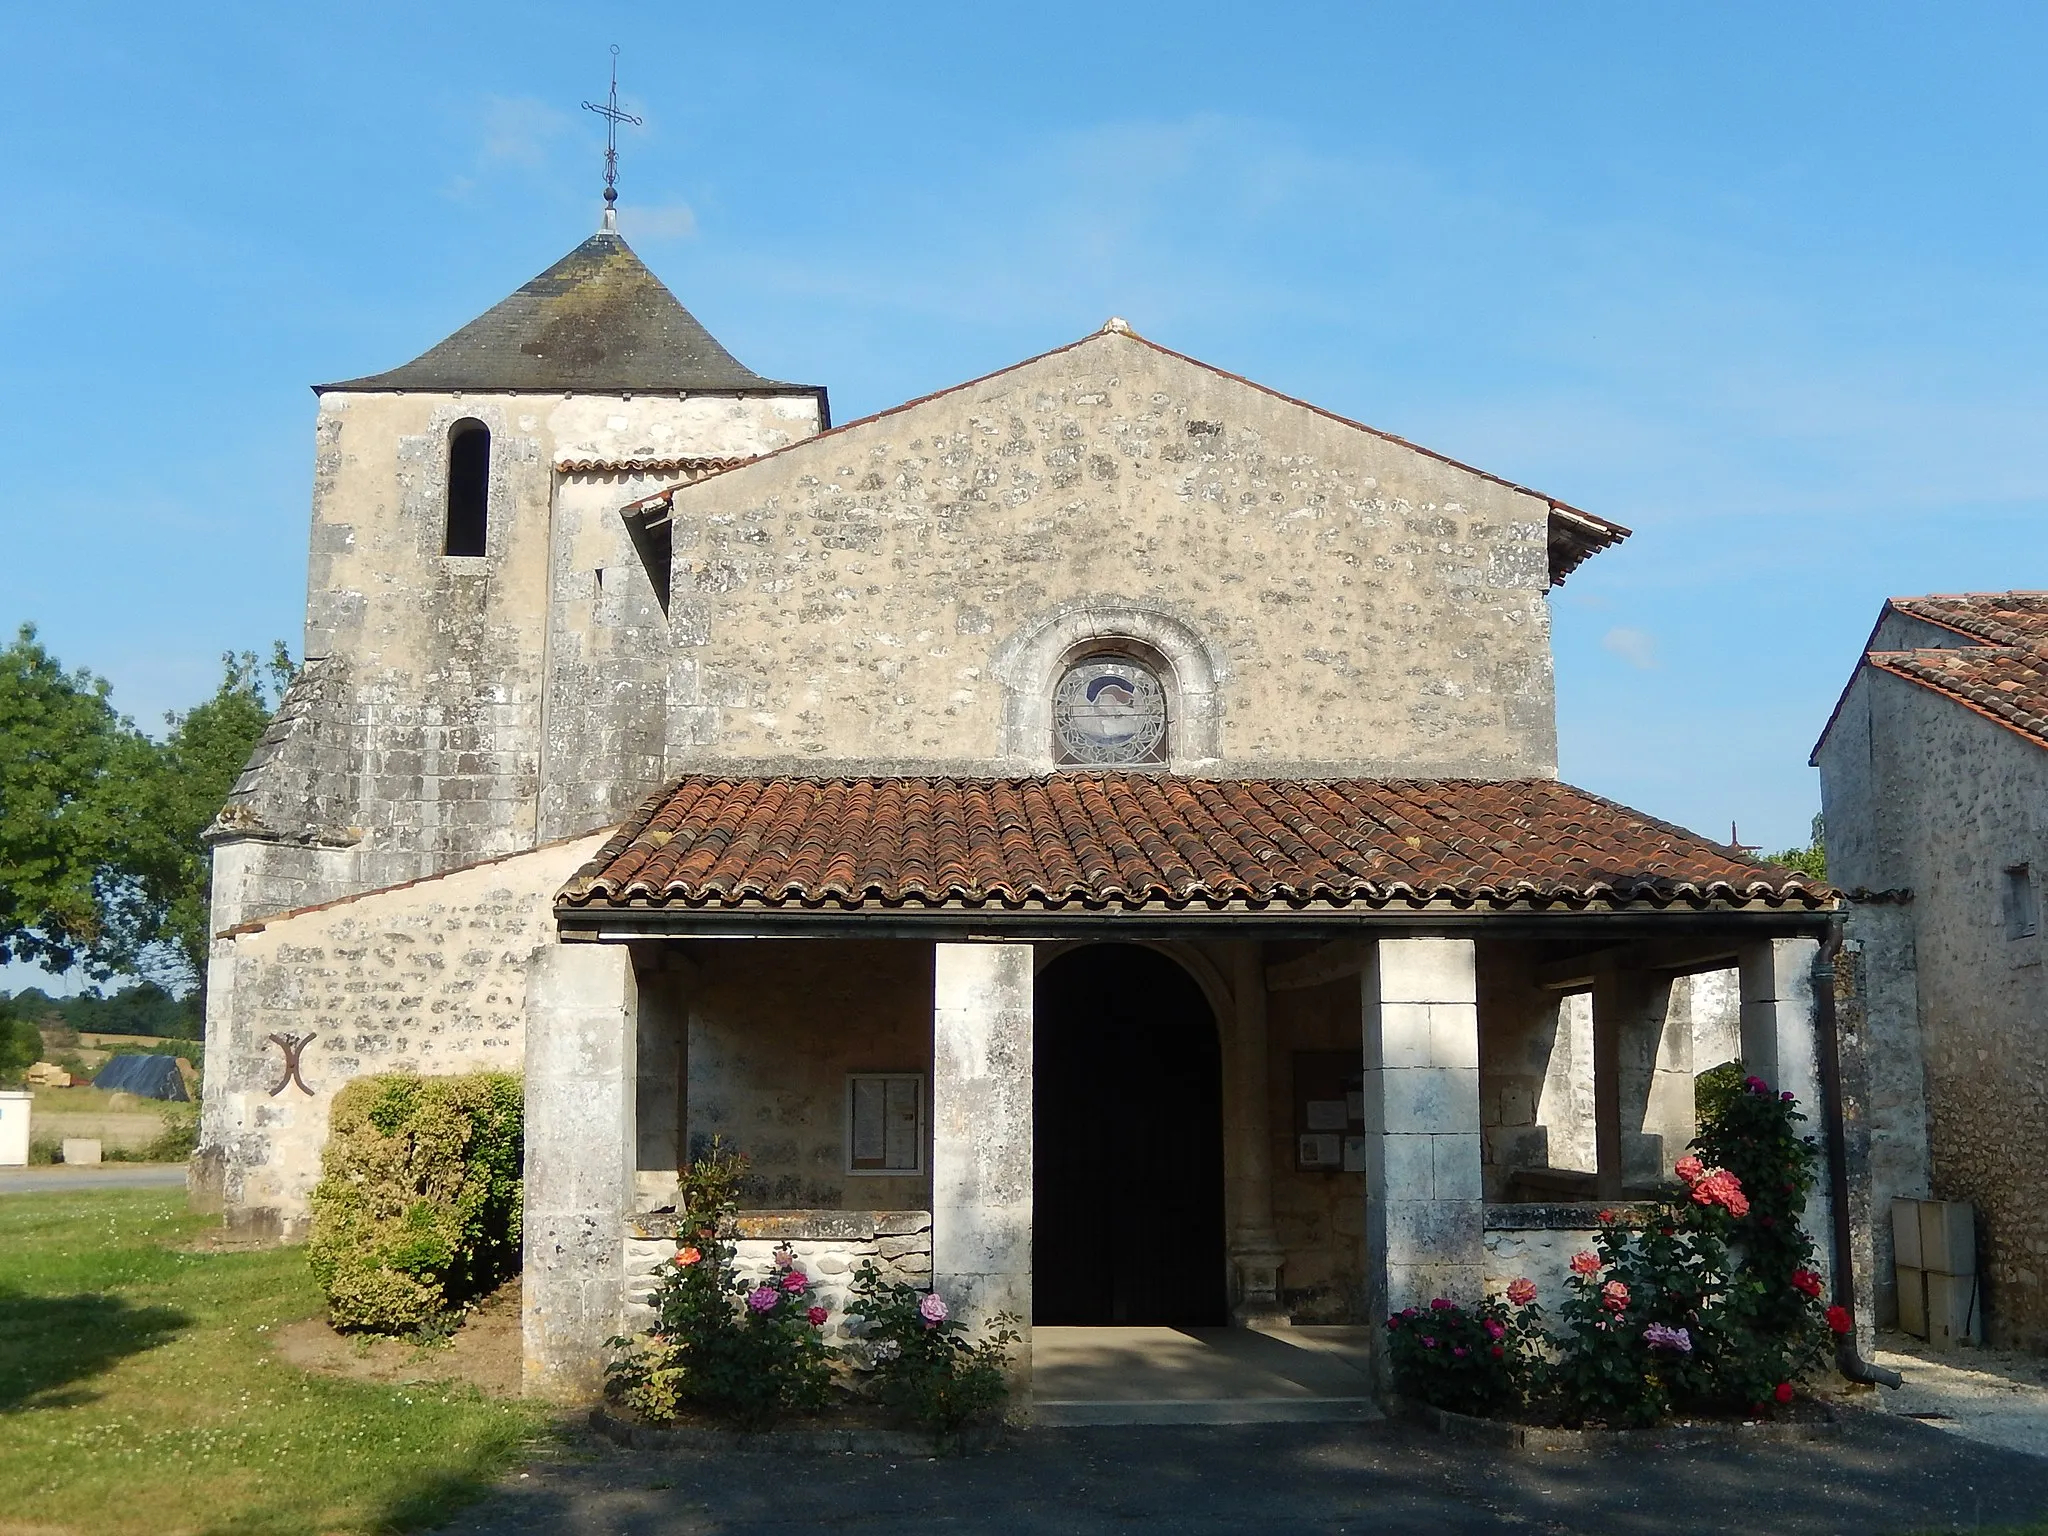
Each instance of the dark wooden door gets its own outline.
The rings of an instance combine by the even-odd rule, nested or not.
[[[1214,1019],[1198,984],[1171,959],[1141,946],[1103,943],[1072,951],[1053,962],[1037,977],[1035,1013],[1034,1321],[1043,1324],[1207,1326],[1226,1322],[1219,1040]]]

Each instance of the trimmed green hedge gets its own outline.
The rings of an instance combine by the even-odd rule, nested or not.
[[[523,1095],[519,1078],[504,1073],[442,1077],[389,1074],[356,1079],[336,1096],[320,1182],[313,1193],[309,1263],[328,1300],[330,1321],[336,1328],[397,1333],[430,1329],[460,1305],[489,1291],[518,1268],[520,1248]]]

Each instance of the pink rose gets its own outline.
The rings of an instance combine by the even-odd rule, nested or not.
[[[792,1271],[785,1275],[782,1281],[782,1288],[792,1294],[799,1294],[808,1288],[809,1282],[807,1277],[802,1271]]]
[[[928,1327],[934,1326],[946,1320],[949,1312],[943,1300],[935,1291],[926,1295],[920,1300],[918,1311]]]
[[[1503,1324],[1494,1318],[1486,1318],[1483,1324],[1484,1329],[1490,1340],[1500,1340],[1504,1335],[1506,1330]]]
[[[701,1250],[693,1246],[686,1246],[677,1253],[673,1262],[679,1267],[688,1267],[696,1264],[702,1260]]]
[[[1571,1259],[1569,1267],[1573,1273],[1582,1276],[1593,1276],[1601,1270],[1601,1262],[1596,1254],[1590,1251],[1581,1251]]]
[[[755,1313],[767,1313],[777,1304],[778,1293],[774,1287],[769,1285],[762,1285],[748,1292],[746,1296],[746,1305]]]
[[[1516,1307],[1525,1306],[1534,1301],[1537,1295],[1537,1289],[1533,1281],[1525,1277],[1520,1277],[1509,1283],[1506,1293],[1507,1299]]]
[[[822,1306],[814,1305],[807,1310],[806,1316],[809,1323],[815,1327],[822,1327],[828,1316],[827,1309]]]
[[[1705,1172],[1704,1163],[1696,1156],[1688,1155],[1678,1160],[1674,1169],[1677,1176],[1689,1185],[1698,1180]]]
[[[1623,1282],[1617,1280],[1606,1282],[1601,1288],[1601,1304],[1607,1309],[1617,1313],[1625,1310],[1629,1303],[1630,1295],[1628,1288]]]
[[[1706,1172],[1692,1185],[1691,1196],[1695,1202],[1707,1206],[1719,1205],[1728,1211],[1730,1215],[1739,1218],[1747,1214],[1750,1206],[1736,1176],[1724,1169],[1714,1168]]]

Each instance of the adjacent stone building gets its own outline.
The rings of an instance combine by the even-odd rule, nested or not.
[[[1656,1180],[1692,1136],[1692,1074],[1731,1056],[1819,1103],[1814,962],[1835,898],[1805,879],[1557,782],[1548,591],[1627,529],[1166,349],[1121,322],[986,377],[834,429],[821,390],[766,381],[732,360],[608,230],[415,364],[321,392],[305,671],[216,826],[216,928],[199,1192],[242,1225],[302,1231],[332,1093],[357,1072],[501,1064],[527,1078],[526,1343],[533,1391],[586,1394],[673,1242],[676,1167],[713,1134],[750,1155],[748,1243],[793,1242],[828,1276],[871,1256],[940,1286],[971,1318],[1006,1308],[1041,1324],[1361,1321],[1437,1294],[1470,1295],[1584,1236],[1592,1207]]]
[[[1977,1209],[1984,1324],[1992,1343],[2048,1350],[2048,1225],[2041,1170],[2048,1165],[2048,979],[2044,979],[2040,894],[2048,843],[2048,592],[1894,598],[1887,603],[1812,758],[1821,772],[1829,877],[1860,895],[1848,915],[1849,955],[1861,972],[1863,1050],[1869,1076],[1870,1179],[1881,1321],[1896,1316],[1887,1210],[1893,1195],[1966,1201]]]

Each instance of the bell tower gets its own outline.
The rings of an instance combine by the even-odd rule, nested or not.
[[[619,511],[642,497],[810,436],[830,423],[824,388],[771,381],[740,364],[653,274],[618,232],[609,178],[603,228],[500,303],[402,367],[319,387],[303,672],[214,826],[216,928],[508,853],[614,821],[663,778],[669,643],[664,605]]]

